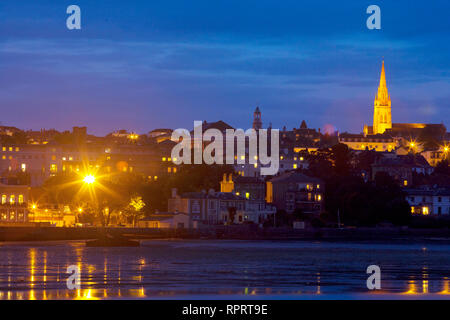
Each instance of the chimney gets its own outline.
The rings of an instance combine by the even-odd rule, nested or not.
[[[229,177],[229,182],[233,182],[232,175],[230,172]]]

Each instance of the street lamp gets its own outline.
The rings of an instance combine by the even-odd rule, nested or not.
[[[86,184],[91,184],[95,182],[96,178],[92,175],[86,175],[83,180]]]

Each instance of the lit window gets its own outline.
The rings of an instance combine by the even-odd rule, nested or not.
[[[11,147],[9,147],[9,151],[12,151],[14,149]]]
[[[56,164],[51,164],[50,169],[51,172],[57,172],[57,168]]]
[[[2,147],[2,151],[6,151],[6,147]]]
[[[19,151],[19,147],[16,147],[15,150],[17,153]]]
[[[56,156],[54,155],[53,154],[51,158],[53,161],[56,160]]]
[[[320,201],[322,200],[321,195],[319,193],[317,200]]]
[[[2,202],[0,203],[5,204],[7,200],[7,196],[6,195],[2,195]]]
[[[168,161],[172,161],[171,156],[170,158],[169,156]]]
[[[297,164],[293,164],[293,169],[297,169]]]
[[[171,167],[168,167],[167,169],[170,174],[171,171]]]
[[[241,157],[241,160],[245,160],[245,155],[241,155],[240,159]]]
[[[284,157],[282,156],[280,156],[280,158],[282,161]]]
[[[69,161],[72,161],[73,159],[74,158],[70,156],[69,159]]]
[[[175,173],[177,172],[177,168],[175,166],[173,169],[174,174]]]
[[[294,157],[294,161],[297,161],[297,157]]]
[[[3,154],[2,159],[5,160],[6,158],[5,154],[4,156]]]
[[[413,206],[411,206],[411,213],[414,214],[415,212],[415,207]]]
[[[422,208],[422,214],[424,215],[428,215],[429,213],[429,208],[425,206],[423,207]]]
[[[15,204],[15,195],[10,195],[10,203],[11,205]]]
[[[236,195],[239,196],[241,194],[238,192],[236,192]]]
[[[258,168],[256,167],[258,166],[256,162],[254,165],[254,168]]]
[[[300,161],[303,161],[305,159],[302,157],[300,157]]]
[[[23,204],[24,200],[24,199],[23,195],[19,195],[18,199],[18,203],[21,204]]]
[[[408,185],[408,181],[406,180],[405,179],[403,183],[405,187],[406,186]]]
[[[65,161],[66,161],[66,157],[62,157],[62,160]]]
[[[258,158],[258,156],[255,155],[254,158],[256,161]]]
[[[247,191],[246,193],[245,196],[248,200],[250,196],[250,195]]]
[[[158,178],[158,176],[154,176],[154,177],[155,182]]]
[[[21,165],[21,169],[24,173],[26,170],[26,165],[27,164],[23,163]]]
[[[163,156],[162,161],[166,161],[166,157],[164,157]]]

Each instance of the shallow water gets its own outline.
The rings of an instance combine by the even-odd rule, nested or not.
[[[271,299],[374,298],[439,298],[450,299],[450,244],[442,242],[413,243],[409,242],[383,243],[361,243],[288,241],[167,240],[143,241],[139,248],[88,248],[81,242],[0,243],[0,299],[61,299],[138,298],[238,299],[267,298]],[[370,265],[378,265],[381,269],[381,290],[369,291],[366,285],[366,268]],[[66,281],[70,275],[66,272],[69,265],[77,265],[81,272],[81,288],[77,290],[68,290]]]

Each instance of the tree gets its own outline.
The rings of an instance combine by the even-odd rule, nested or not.
[[[136,221],[144,216],[143,215],[142,209],[147,205],[143,201],[141,196],[135,196],[131,198],[127,208],[125,211],[128,218],[131,218],[132,223],[134,228],[135,224],[136,226]]]

